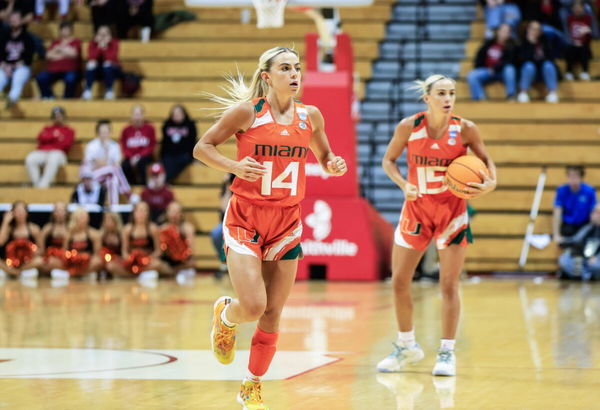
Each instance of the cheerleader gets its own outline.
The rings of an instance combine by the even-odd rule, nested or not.
[[[22,201],[16,201],[12,206],[10,211],[5,212],[0,229],[0,278],[8,275],[12,277],[31,278],[37,278],[38,274],[38,269],[42,264],[42,260],[39,247],[40,239],[40,230],[38,226],[28,221],[28,212],[26,203]]]
[[[60,269],[63,264],[64,248],[65,238],[67,234],[67,219],[68,213],[66,203],[59,201],[54,204],[54,208],[50,217],[50,221],[43,226],[41,233],[41,244],[43,247],[40,252],[43,256],[43,264],[39,269],[47,275],[54,269]]]
[[[105,212],[103,218],[102,226],[100,231],[101,243],[100,256],[106,271],[114,277],[125,277],[129,276],[129,272],[125,268],[123,264],[122,253],[122,242],[121,238],[122,222],[119,214],[112,212]]]
[[[166,271],[161,273],[168,275],[176,275],[176,281],[181,284],[191,281],[195,276],[195,271],[193,259],[194,227],[190,223],[185,221],[182,211],[182,207],[179,202],[173,201],[167,206],[166,213],[167,222],[161,226],[160,233],[160,245],[162,253],[161,258],[165,264]]]

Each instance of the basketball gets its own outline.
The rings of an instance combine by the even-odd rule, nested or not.
[[[451,192],[456,196],[460,198],[467,199],[471,198],[471,195],[467,193],[468,183],[471,182],[483,183],[483,178],[480,171],[482,170],[489,176],[489,172],[485,164],[477,157],[473,155],[465,155],[454,159],[447,169],[445,179],[446,184]]]

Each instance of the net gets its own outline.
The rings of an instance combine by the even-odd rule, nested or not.
[[[256,10],[257,18],[257,28],[272,28],[283,27],[284,23],[284,14],[287,0],[253,0],[253,4]]]

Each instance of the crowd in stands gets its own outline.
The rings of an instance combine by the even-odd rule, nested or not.
[[[102,81],[104,85],[104,99],[115,99],[114,82],[123,76],[119,60],[119,40],[130,38],[133,27],[142,27],[139,31],[142,42],[149,42],[154,22],[153,7],[153,0],[92,0],[87,3],[91,10],[94,34],[93,39],[87,43],[85,60],[81,49],[86,46],[74,33],[73,23],[69,19],[70,0],[58,0],[58,14],[60,19],[59,34],[46,49],[41,38],[29,30],[30,26],[38,24],[44,19],[45,4],[53,0],[0,0],[0,93],[5,89],[6,108],[10,109],[18,102],[26,85],[32,77],[37,81],[39,99],[54,99],[53,84],[60,80],[65,83],[62,98],[81,98],[88,100],[93,98],[92,86],[95,81]],[[113,32],[117,34],[118,39],[113,36]]]
[[[564,249],[559,259],[560,277],[587,280],[600,280],[600,208],[594,187],[584,182],[585,170],[583,166],[568,166],[566,169],[567,183],[557,188],[554,202],[553,221],[553,234],[554,240],[560,247]]]
[[[575,69],[579,70],[577,79],[590,82],[589,63],[592,57],[591,40],[600,38],[597,19],[590,2],[583,0],[537,0],[531,1],[487,0],[484,6],[486,29],[486,38],[476,54],[473,70],[467,76],[473,100],[482,100],[486,98],[484,86],[492,82],[500,82],[504,84],[507,99],[525,103],[530,101],[529,91],[533,84],[539,82],[543,83],[547,91],[545,99],[551,104],[559,101],[557,90],[561,73],[556,63],[556,59],[565,59],[566,71],[562,77],[568,81],[575,81]]]
[[[174,200],[166,209],[166,218],[162,224],[156,224],[150,220],[150,208],[146,202],[138,202],[134,207],[128,222],[123,227],[120,214],[112,212],[104,212],[100,229],[94,229],[90,223],[90,216],[85,207],[77,207],[69,216],[65,202],[55,203],[50,219],[42,228],[29,221],[27,205],[21,201],[16,201],[10,211],[5,212],[0,227],[0,278],[15,277],[27,280],[36,279],[40,276],[51,277],[55,285],[66,285],[72,277],[90,279],[107,278],[126,278],[135,277],[143,283],[152,286],[159,277],[175,277],[179,284],[191,283],[195,275],[193,260],[194,242],[194,227],[184,220],[181,205]]]

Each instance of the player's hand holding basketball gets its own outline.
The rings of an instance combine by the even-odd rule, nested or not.
[[[231,171],[235,175],[240,178],[251,182],[255,181],[263,176],[266,172],[266,168],[252,157],[247,156],[240,161],[239,160]]]
[[[482,170],[480,170],[483,179],[482,183],[473,182],[469,182],[467,185],[470,187],[469,190],[470,195],[474,198],[478,197],[493,191],[496,187],[496,181],[491,178],[488,174]]]
[[[328,161],[327,164],[327,171],[332,175],[336,176],[340,176],[344,175],[347,171],[347,168],[345,160],[341,157],[339,156],[335,156],[335,157]]]
[[[407,182],[403,188],[401,187],[404,193],[406,202],[407,201],[415,201],[418,197],[419,196],[417,187],[413,184]]]

